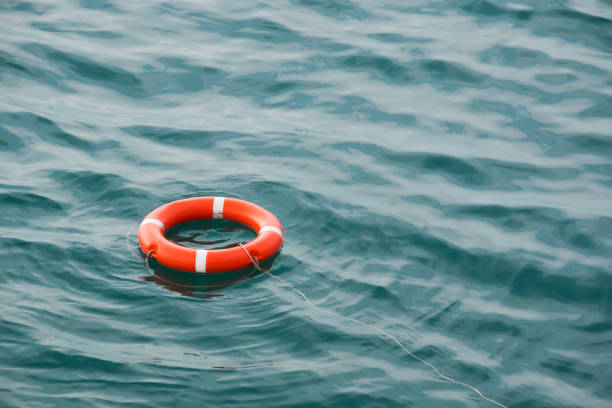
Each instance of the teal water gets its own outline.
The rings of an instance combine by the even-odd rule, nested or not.
[[[0,1],[0,386],[0,407],[23,407],[496,407],[468,388],[449,382],[376,331],[387,331],[418,356],[456,380],[468,383],[507,407],[612,407],[612,4],[608,1],[413,1],[128,2],[115,0],[5,1]],[[153,277],[138,254],[132,226],[151,210],[172,200],[201,195],[232,196],[255,202],[276,214],[286,230],[285,243],[270,272],[304,292],[312,306],[280,280],[261,274],[222,288],[174,286]],[[195,224],[176,234],[202,241],[241,241],[253,235],[249,231],[225,225]],[[368,323],[369,328],[323,310]]]

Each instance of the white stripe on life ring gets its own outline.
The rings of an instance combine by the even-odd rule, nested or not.
[[[264,226],[259,230],[259,234],[260,234],[265,231],[272,231],[278,234],[281,238],[282,240],[283,236],[283,232],[277,227],[273,226]]]
[[[223,210],[225,197],[214,197],[212,214],[212,218],[215,219],[222,219],[223,217]]]
[[[139,227],[139,228],[146,224],[154,224],[159,226],[160,228],[161,226],[162,231],[165,232],[165,226],[160,220],[152,218],[150,218],[142,221]]]
[[[206,261],[208,250],[198,249],[196,250],[195,267],[195,272],[206,273]]]

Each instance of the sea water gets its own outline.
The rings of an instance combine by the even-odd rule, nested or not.
[[[448,378],[476,387],[482,394],[507,407],[612,407],[612,4],[608,1],[455,0],[451,1],[229,1],[1,0],[0,17],[0,407],[495,407],[494,403]],[[254,274],[225,287],[178,286],[156,278],[137,252],[136,225],[150,211],[167,202],[194,196],[231,196],[251,201],[275,213],[285,228],[284,246],[269,274]],[[176,234],[199,241],[244,241],[254,236],[248,229],[193,225]]]

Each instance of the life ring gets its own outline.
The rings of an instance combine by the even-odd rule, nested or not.
[[[138,231],[139,244],[144,253],[156,259],[160,264],[180,271],[202,273],[217,273],[245,269],[253,264],[252,257],[259,263],[268,259],[278,252],[282,246],[284,231],[279,221],[272,213],[253,203],[233,198],[221,197],[196,197],[176,201],[166,204],[150,212],[140,224]],[[185,247],[169,241],[164,235],[165,231],[178,224],[203,219],[227,219],[247,226],[257,233],[257,237],[244,245],[230,248],[208,250]]]

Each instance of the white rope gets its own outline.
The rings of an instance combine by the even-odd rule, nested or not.
[[[128,249],[134,255],[141,258],[143,254],[138,252],[134,250],[130,243],[131,234],[133,229],[135,225],[139,224],[138,220],[132,224],[128,229],[126,235],[126,245]],[[145,254],[145,265],[150,272],[154,274],[154,271],[150,264],[150,259],[155,252],[156,251],[152,250]]]
[[[132,254],[137,256],[138,257],[142,257],[140,256],[142,255],[135,251],[131,245],[130,240],[132,231],[135,225],[139,224],[138,220],[137,222],[132,223],[130,227],[128,229],[126,235],[126,245]]]
[[[303,298],[303,300],[311,306],[321,311],[338,317],[345,320],[353,322],[374,330],[391,340],[407,354],[414,359],[427,366],[439,376],[446,381],[462,386],[471,390],[477,394],[481,398],[501,408],[508,408],[507,406],[486,396],[476,387],[466,383],[457,380],[444,374],[432,364],[421,358],[406,348],[396,337],[384,330],[351,317],[344,316],[336,312],[325,309],[311,302],[305,294],[289,282],[272,273],[268,270],[261,267],[258,260],[252,256],[243,244],[239,242],[239,245],[245,252],[253,264],[255,269],[268,275],[278,280],[283,284],[291,288],[296,293]]]
[[[150,260],[152,256],[156,251],[152,250],[146,254],[145,263],[146,266],[149,271],[153,274],[154,274],[154,271],[150,264]]]

